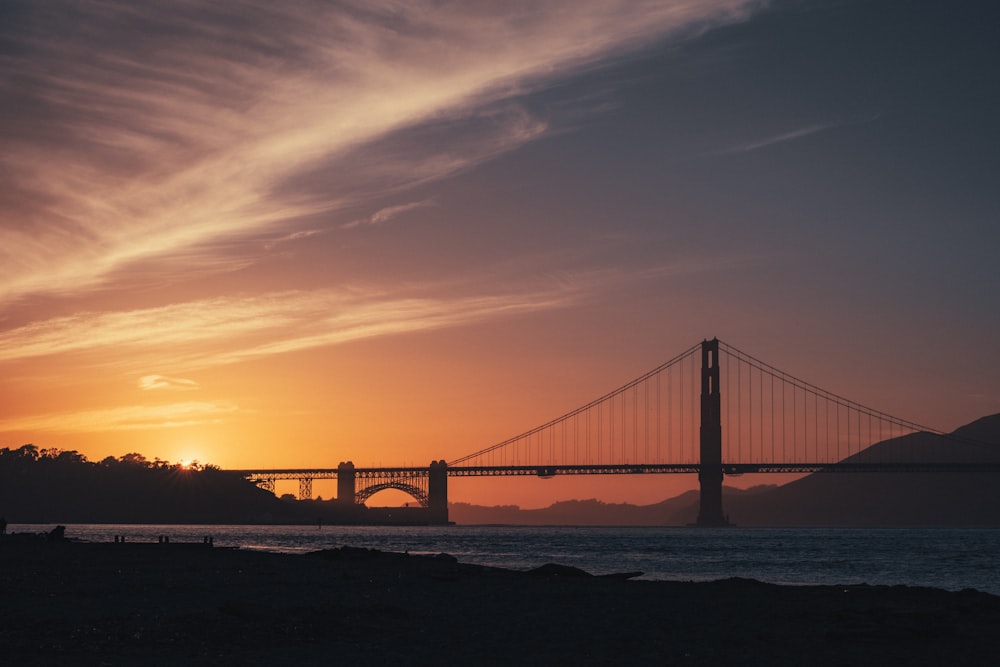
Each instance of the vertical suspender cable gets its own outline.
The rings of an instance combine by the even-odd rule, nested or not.
[[[726,427],[722,434],[725,439],[726,456],[728,457],[733,450],[733,443],[734,439],[730,432],[733,430],[733,384],[732,379],[733,359],[733,355],[726,355]]]
[[[737,443],[737,453],[736,460],[741,462],[742,458],[742,371],[742,364],[738,362],[737,365]]]
[[[685,391],[683,385],[684,376],[683,375],[683,363],[682,361],[678,383],[679,404],[678,411],[678,442],[680,447],[686,449],[689,444],[684,441],[683,426],[683,421],[686,417],[684,402],[684,397]]]
[[[654,427],[651,436],[654,444],[655,460],[658,463],[662,462],[660,455],[661,451],[660,444],[661,426],[660,422],[661,418],[660,389],[660,374],[657,373],[655,379],[655,385],[653,403],[655,407],[652,412],[652,417],[654,420]]]
[[[769,373],[770,383],[770,395],[771,417],[770,421],[771,439],[771,457],[772,463],[775,462],[775,441],[776,439],[774,417],[775,410],[774,395],[774,377],[773,373]]]
[[[758,370],[759,386],[759,417],[758,417],[760,433],[760,450],[758,460],[758,462],[763,462],[765,458],[764,453],[765,443],[764,408],[764,375],[762,370]]]
[[[814,432],[814,447],[816,459],[820,459],[819,451],[818,432],[818,396],[813,392],[814,402],[813,412]]]

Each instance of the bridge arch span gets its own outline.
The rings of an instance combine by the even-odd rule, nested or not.
[[[366,501],[377,493],[384,490],[393,489],[401,491],[411,496],[418,502],[421,507],[429,507],[429,500],[427,492],[418,486],[399,480],[393,480],[370,485],[358,491],[355,495],[355,503],[364,505]]]

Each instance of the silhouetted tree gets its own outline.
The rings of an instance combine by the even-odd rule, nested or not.
[[[67,451],[60,451],[56,457],[56,461],[62,464],[69,464],[74,465],[79,464],[83,464],[88,462],[85,456],[74,450]]]
[[[314,501],[302,502],[289,493],[281,500],[236,474],[211,465],[170,463],[157,459],[152,463],[136,451],[117,458],[109,456],[97,463],[90,462],[79,452],[54,448],[40,450],[32,444],[13,450],[0,448],[0,505],[6,514],[23,523],[198,523],[315,522],[320,505]],[[329,513],[343,512],[338,506],[323,510]]]
[[[15,456],[34,461],[38,459],[39,455],[39,450],[34,444],[26,444],[12,452]]]
[[[140,467],[148,467],[149,463],[146,458],[146,457],[141,454],[133,452],[121,456],[119,460],[122,464]]]

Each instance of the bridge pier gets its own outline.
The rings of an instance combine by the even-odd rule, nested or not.
[[[729,525],[722,509],[722,483],[723,479],[722,456],[721,398],[719,363],[719,343],[717,339],[703,341],[702,350],[700,453],[699,481],[700,485],[700,503],[697,526],[718,526]]]
[[[429,521],[433,524],[448,524],[447,466],[445,459],[440,461],[432,461],[429,467],[428,482],[428,509],[430,514]]]
[[[339,504],[346,505],[354,505],[356,502],[356,475],[354,465],[352,461],[339,463],[337,473],[337,495],[336,500]]]

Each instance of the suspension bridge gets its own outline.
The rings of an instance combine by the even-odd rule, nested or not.
[[[878,411],[804,381],[716,339],[701,342],[636,379],[572,411],[511,438],[450,461],[434,461],[427,467],[358,468],[348,461],[330,469],[284,469],[236,471],[272,493],[278,480],[298,480],[300,499],[311,499],[314,479],[337,479],[337,501],[345,505],[362,505],[380,490],[397,489],[413,497],[428,524],[448,521],[447,477],[645,474],[697,474],[700,486],[699,526],[727,525],[722,503],[722,483],[725,476],[751,473],[1000,471],[1000,465],[952,448],[954,436]],[[906,438],[919,432],[937,437]]]

